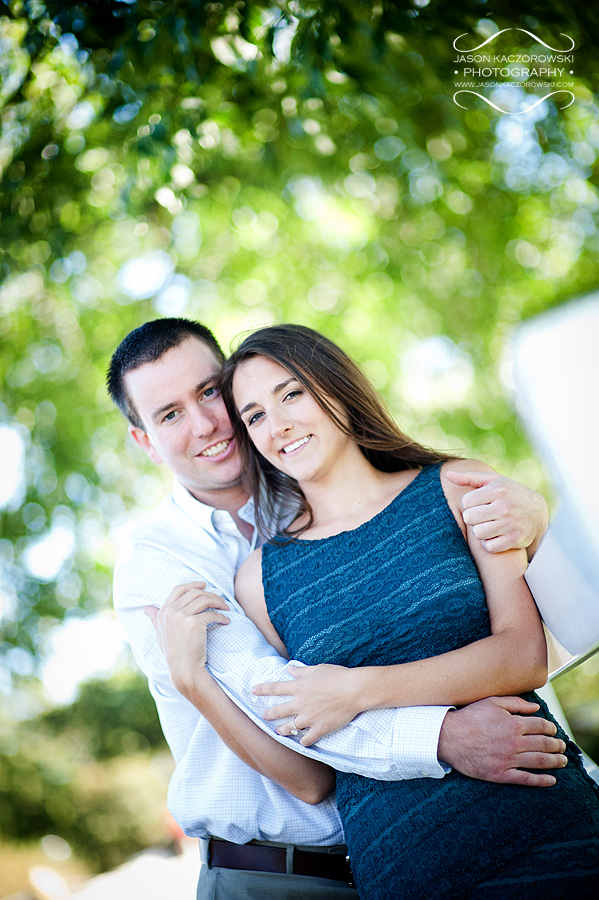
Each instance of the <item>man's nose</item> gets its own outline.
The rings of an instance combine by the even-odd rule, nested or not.
[[[213,412],[199,405],[194,405],[189,412],[191,424],[191,429],[194,437],[205,437],[210,436],[214,433],[218,426],[218,419]]]

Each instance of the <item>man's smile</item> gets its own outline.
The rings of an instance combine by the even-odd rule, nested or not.
[[[215,458],[226,453],[234,442],[233,438],[221,440],[207,447],[198,454],[196,455],[206,458]]]

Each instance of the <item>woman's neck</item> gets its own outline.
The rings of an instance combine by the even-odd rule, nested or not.
[[[411,477],[409,473],[385,473],[375,469],[354,444],[356,453],[352,451],[334,465],[328,473],[317,480],[299,484],[313,512],[313,523],[306,533],[332,533],[356,526],[368,520],[383,508],[402,487],[406,476]]]

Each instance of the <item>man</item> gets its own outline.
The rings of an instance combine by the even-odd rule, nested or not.
[[[300,759],[295,766],[284,763],[271,740],[257,739],[251,723],[232,705],[219,706],[217,682],[264,730],[274,728],[261,719],[265,700],[249,692],[260,682],[291,680],[285,664],[235,605],[233,586],[235,572],[257,543],[252,510],[241,481],[241,468],[231,426],[219,393],[218,381],[223,355],[211,333],[201,325],[177,318],[152,321],[130,333],[116,350],[107,376],[111,397],[129,420],[131,436],[156,464],[165,463],[176,476],[174,491],[136,530],[120,555],[115,574],[115,607],[127,629],[137,660],[147,676],[177,766],[169,788],[169,808],[188,834],[202,838],[204,858],[197,897],[266,898],[356,898],[341,846],[343,835],[333,799],[303,792]],[[553,738],[554,725],[526,715],[535,707],[517,698],[487,699],[458,711],[435,707],[369,711],[310,748],[294,747],[332,766],[382,778],[442,777],[450,764],[473,777],[543,786],[554,782],[549,774],[528,770],[556,768],[564,764],[563,743]],[[539,496],[504,478],[485,484],[483,479],[467,501],[469,519],[491,550],[532,543],[546,527],[546,506]],[[192,672],[194,637],[179,629],[177,653],[169,652],[169,622],[163,615],[144,616],[145,607],[161,607],[174,586],[193,582],[205,582],[209,591],[226,598],[228,625],[210,629],[207,673],[200,659]],[[216,598],[210,611],[187,619],[224,622]],[[155,636],[154,620],[172,669],[183,667],[184,673],[171,671]],[[185,684],[189,703],[172,684]],[[289,746],[290,738],[282,739],[271,730],[272,737]],[[183,603],[188,588],[178,591]]]

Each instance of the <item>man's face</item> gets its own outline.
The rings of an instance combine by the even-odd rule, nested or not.
[[[165,463],[194,497],[210,505],[218,505],[225,491],[239,488],[241,465],[232,429],[218,386],[220,364],[209,346],[196,337],[188,337],[181,344],[165,352],[157,361],[140,366],[125,375],[125,385],[130,399],[144,426],[144,430],[130,425],[130,434],[155,463]]]

